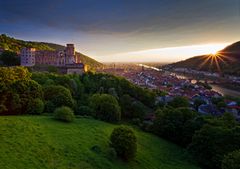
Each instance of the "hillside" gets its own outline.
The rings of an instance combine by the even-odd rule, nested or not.
[[[240,41],[239,41],[221,50],[215,55],[205,55],[193,57],[186,60],[169,65],[175,68],[179,67],[184,68],[188,68],[200,70],[215,72],[220,72],[226,74],[236,75],[240,76]],[[219,64],[219,69],[218,67]]]
[[[18,116],[5,117],[1,116],[0,119],[1,126],[0,131],[1,136],[0,143],[0,168],[41,168],[75,169],[79,168],[86,169],[156,169],[196,169],[199,168],[190,163],[189,157],[186,151],[178,147],[155,136],[136,130],[135,131],[138,141],[138,151],[136,161],[132,162],[128,164],[113,157],[108,145],[109,144],[108,140],[111,132],[116,125],[111,124],[95,120],[82,118],[77,120],[73,123],[65,123],[56,121],[48,117],[38,116]]]
[[[0,37],[0,48],[18,53],[20,52],[21,48],[26,47],[33,47],[37,49],[38,50],[60,50],[64,49],[64,46],[58,44],[43,42],[39,42],[25,41],[13,38],[8,36],[4,34],[1,34]],[[77,54],[81,56],[82,60],[83,63],[88,65],[93,68],[95,68],[100,66],[103,65],[99,62],[81,53],[77,52]]]

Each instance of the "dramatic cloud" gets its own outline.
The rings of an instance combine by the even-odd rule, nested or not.
[[[178,46],[189,45],[208,42],[228,42],[237,39],[236,34],[240,34],[240,13],[239,0],[142,0],[4,0],[0,1],[0,31],[3,33],[8,33],[15,36],[32,39],[39,38],[46,41],[55,41],[61,43],[65,43],[65,41],[72,41],[78,45],[78,47],[90,54],[102,55],[116,53],[172,46]],[[109,49],[103,49],[106,44]],[[223,41],[223,35],[225,35],[225,41]]]

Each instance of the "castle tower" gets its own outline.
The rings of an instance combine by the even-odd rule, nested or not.
[[[75,49],[74,44],[67,44],[67,46],[65,50],[66,64],[74,64],[75,62]]]
[[[21,51],[20,55],[21,57],[21,65],[24,66],[30,66],[28,67],[33,66],[35,65],[35,55],[36,49],[34,48],[23,48]]]

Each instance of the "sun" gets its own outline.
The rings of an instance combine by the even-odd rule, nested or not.
[[[213,48],[209,50],[209,54],[213,56],[217,56],[219,52],[219,50],[215,48]]]
[[[232,59],[225,55],[224,54],[223,52],[219,51],[212,51],[211,54],[205,55],[203,62],[199,65],[199,69],[200,69],[205,65],[209,65],[211,67],[215,67],[219,73],[222,73],[221,69],[221,65],[223,64],[228,65],[227,60],[232,60]]]
[[[213,51],[209,53],[211,54],[209,55],[216,56],[218,55],[218,51]]]

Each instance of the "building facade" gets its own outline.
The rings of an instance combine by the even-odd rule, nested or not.
[[[35,65],[47,65],[56,66],[60,68],[63,73],[68,73],[81,74],[85,71],[85,66],[82,62],[81,64],[81,59],[79,54],[75,53],[75,49],[74,44],[67,44],[64,50],[51,51],[43,50],[37,50],[34,48],[23,48],[20,55],[21,57],[21,65],[31,67]]]
[[[33,48],[23,48],[21,51],[21,65],[24,66],[44,65],[63,66],[71,65],[75,64],[80,64],[81,62],[80,56],[75,53],[75,49],[74,44],[67,44],[67,45],[64,50],[51,51],[43,50],[36,50]]]
[[[28,67],[36,65],[35,64],[35,56],[36,52],[35,48],[23,48],[21,51],[21,65],[24,66],[28,66]]]

